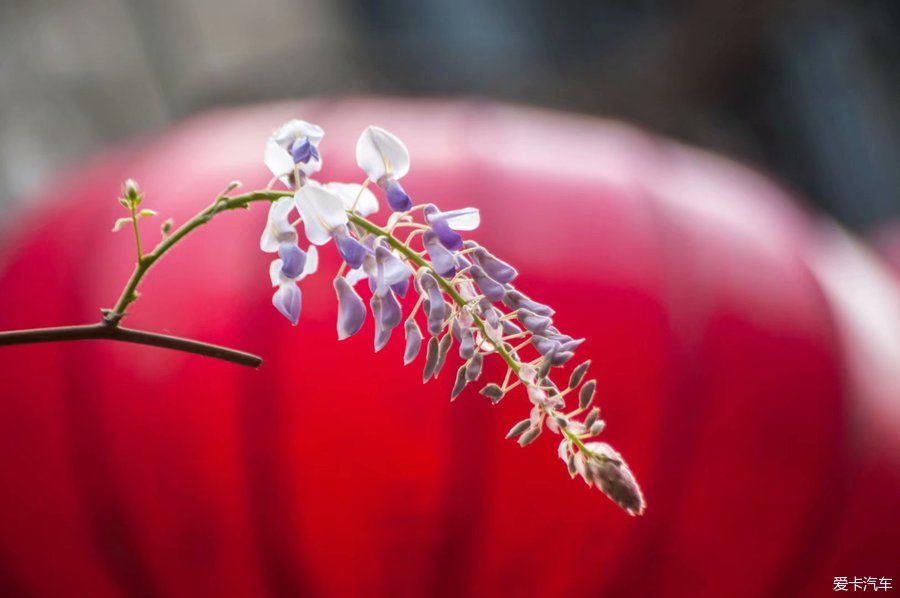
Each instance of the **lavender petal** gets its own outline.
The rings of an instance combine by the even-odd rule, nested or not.
[[[362,300],[350,285],[344,277],[339,277],[334,280],[334,287],[336,291],[338,300],[338,315],[337,328],[339,341],[345,339],[355,334],[361,329],[366,317],[366,309]]]
[[[407,365],[413,361],[420,351],[422,343],[423,337],[419,328],[414,320],[408,319],[405,325],[405,329],[406,345],[404,353],[404,365]]]
[[[479,266],[475,265],[469,271],[474,281],[486,298],[492,301],[498,301],[502,300],[506,292],[506,290],[504,286],[487,275]]]
[[[466,373],[466,366],[464,365],[458,369],[455,381],[454,386],[451,392],[451,401],[455,400],[456,397],[462,392],[466,385],[468,381]]]
[[[281,272],[286,278],[294,279],[298,277],[302,274],[307,258],[307,254],[294,243],[281,243],[278,248],[278,252],[279,256],[282,260]]]
[[[510,265],[495,257],[483,248],[478,248],[473,254],[473,258],[490,277],[500,283],[505,284],[512,282],[518,275],[517,271]]]
[[[473,357],[474,351],[474,335],[471,328],[461,328],[459,340],[460,341],[459,354],[461,358],[467,360]]]
[[[438,274],[444,277],[449,277],[456,273],[456,261],[453,253],[446,248],[439,240],[436,234],[431,231],[426,231],[422,238],[425,249],[434,267]]]
[[[399,212],[407,211],[412,208],[412,201],[401,185],[393,178],[388,178],[382,186],[385,192],[385,196],[388,204],[392,211]]]
[[[466,368],[466,378],[468,382],[476,381],[481,374],[483,362],[483,353],[475,353],[472,357],[471,361]]]
[[[368,253],[367,248],[347,232],[346,227],[342,230],[335,232],[334,237],[335,243],[341,256],[350,267],[355,269],[361,267],[365,257]]]
[[[539,334],[545,331],[550,326],[552,322],[549,317],[542,316],[522,307],[517,310],[517,317],[520,323],[529,331],[535,334]]]
[[[440,349],[439,348],[439,342],[437,337],[432,336],[427,344],[426,355],[426,360],[423,372],[423,382],[427,382],[433,375],[438,361]]]
[[[438,348],[438,355],[436,364],[434,370],[434,376],[436,379],[445,362],[447,355],[452,344],[452,336],[449,334],[445,334],[441,339]]]
[[[273,296],[273,304],[278,311],[292,323],[292,325],[297,325],[301,309],[302,299],[299,287],[293,283],[280,285]]]

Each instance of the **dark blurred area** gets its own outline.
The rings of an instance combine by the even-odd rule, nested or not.
[[[860,0],[852,2],[709,0],[670,3],[647,0],[621,1],[335,0],[227,2],[203,0],[0,0],[0,202],[7,203],[51,179],[58,166],[105,144],[159,128],[210,106],[279,98],[363,94],[482,97],[621,118],[752,164],[769,172],[854,229],[865,231],[900,214],[900,7],[896,0]],[[535,139],[535,154],[554,151]]]

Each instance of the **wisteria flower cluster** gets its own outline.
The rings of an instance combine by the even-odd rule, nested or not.
[[[374,350],[381,350],[401,324],[405,340],[404,365],[412,363],[424,349],[423,382],[436,377],[443,371],[454,344],[462,364],[457,368],[451,401],[481,378],[484,360],[496,355],[506,363],[504,378],[484,384],[479,391],[496,405],[520,385],[531,404],[530,415],[512,427],[507,436],[526,447],[545,431],[561,437],[557,453],[571,474],[598,488],[631,515],[643,514],[645,504],[640,488],[622,457],[607,443],[596,440],[606,427],[594,402],[597,381],[587,379],[589,360],[572,368],[565,384],[556,384],[551,376],[571,363],[583,340],[563,333],[553,323],[554,310],[515,289],[516,269],[461,233],[474,230],[481,224],[478,208],[443,211],[433,204],[415,204],[399,182],[410,170],[410,154],[402,141],[381,127],[369,126],[358,139],[355,160],[366,176],[364,183],[321,183],[312,178],[323,167],[319,147],[325,135],[320,126],[293,119],[276,130],[267,142],[263,162],[290,192],[272,201],[259,245],[263,251],[278,254],[270,266],[274,307],[295,326],[299,321],[302,303],[299,282],[318,269],[317,248],[333,242],[344,263],[333,282],[338,301],[337,334],[343,340],[359,332],[370,312],[375,324]],[[379,201],[369,188],[372,183],[380,188],[390,212],[383,227],[367,218],[379,211]],[[412,292],[419,298],[405,318],[400,300]],[[357,290],[362,282],[369,288],[368,308]],[[302,249],[297,228],[301,223],[308,246]]]
[[[399,182],[410,170],[410,155],[404,143],[386,130],[372,125],[362,132],[356,146],[356,161],[366,176],[363,183],[322,183],[312,178],[322,169],[322,127],[300,120],[291,120],[277,129],[265,143],[264,162],[274,175],[267,189],[234,194],[241,183],[234,181],[208,206],[176,228],[171,218],[160,225],[161,238],[151,250],[145,252],[140,223],[157,212],[143,207],[143,192],[131,178],[125,182],[118,200],[128,215],[117,220],[112,231],[132,230],[136,255],[134,268],[113,307],[101,309],[102,319],[98,323],[0,332],[0,345],[100,339],[140,344],[197,354],[251,367],[260,367],[263,358],[249,353],[196,340],[121,326],[139,295],[139,286],[152,268],[185,237],[223,212],[244,209],[257,202],[269,203],[268,218],[260,240],[260,250],[275,255],[269,267],[275,309],[296,326],[303,306],[299,283],[319,269],[318,248],[333,242],[343,261],[333,283],[338,302],[337,333],[340,340],[358,334],[370,312],[374,320],[376,352],[385,346],[401,323],[405,340],[404,365],[411,364],[424,351],[423,382],[440,376],[454,347],[462,362],[456,371],[451,400],[482,378],[485,359],[498,357],[506,366],[503,378],[482,384],[479,392],[496,404],[520,386],[531,403],[530,415],[513,426],[507,437],[526,447],[546,431],[561,438],[557,452],[572,477],[579,476],[590,486],[596,486],[629,514],[641,515],[646,507],[640,488],[621,456],[608,444],[597,439],[606,427],[594,402],[597,381],[587,378],[589,360],[570,369],[565,385],[554,382],[553,377],[569,365],[582,341],[557,329],[552,308],[526,296],[514,286],[517,269],[461,233],[477,229],[481,220],[477,207],[445,211],[430,203],[416,204]],[[379,187],[390,212],[382,226],[368,218],[379,211],[379,201],[369,186]],[[411,293],[418,299],[405,315],[400,300]],[[367,306],[357,289],[370,296]],[[296,228],[302,224],[304,243]]]

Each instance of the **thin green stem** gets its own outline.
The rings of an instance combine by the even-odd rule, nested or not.
[[[131,276],[127,282],[114,308],[107,313],[105,320],[109,325],[117,325],[125,315],[126,308],[138,298],[137,290],[140,283],[152,266],[179,242],[191,232],[209,221],[216,215],[225,211],[245,208],[251,203],[259,201],[266,201],[270,202],[294,194],[289,191],[268,190],[251,192],[231,197],[220,197],[213,203],[174,231],[164,239],[149,253],[139,259]]]
[[[137,262],[140,263],[143,258],[138,223],[138,219],[136,207],[136,203],[133,201],[129,203],[132,220],[133,229],[136,247]]]

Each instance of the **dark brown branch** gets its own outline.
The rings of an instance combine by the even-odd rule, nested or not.
[[[49,342],[97,339],[112,340],[153,346],[197,354],[223,360],[241,365],[257,368],[262,364],[262,358],[252,354],[220,346],[187,339],[101,323],[94,324],[20,330],[0,332],[0,346]]]

